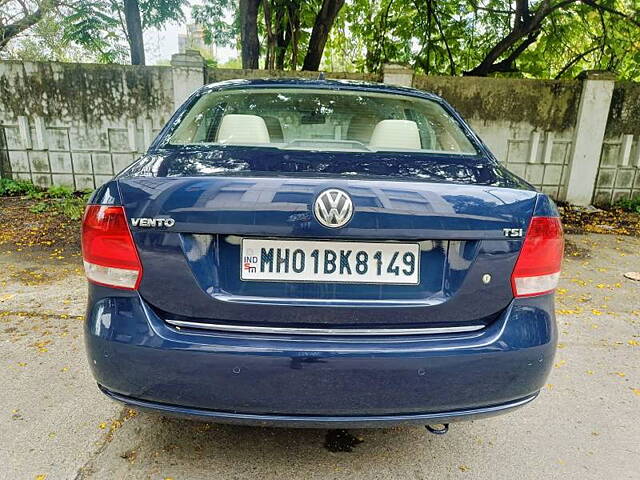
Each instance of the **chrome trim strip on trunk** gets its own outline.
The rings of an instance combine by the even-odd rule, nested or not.
[[[404,328],[365,328],[361,329],[353,328],[316,328],[294,327],[273,327],[219,324],[195,322],[167,319],[165,322],[175,327],[179,327],[210,330],[239,333],[259,333],[274,334],[315,335],[371,336],[388,335],[421,335],[470,332],[476,331],[486,327],[482,324],[460,326],[444,327]]]
[[[232,303],[267,305],[297,306],[334,305],[339,305],[346,304],[353,307],[360,306],[372,306],[370,305],[389,307],[424,307],[438,304],[443,302],[445,298],[436,296],[424,299],[380,300],[333,299],[329,301],[325,299],[301,298],[265,297],[234,295],[219,293],[213,293],[212,296],[217,300]]]

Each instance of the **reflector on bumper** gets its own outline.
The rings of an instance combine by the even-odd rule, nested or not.
[[[91,281],[103,285],[122,288],[133,289],[136,287],[139,275],[139,271],[112,267],[107,267],[94,264],[84,261],[84,266],[86,277]]]

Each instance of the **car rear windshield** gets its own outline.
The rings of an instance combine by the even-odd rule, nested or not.
[[[194,104],[171,135],[167,143],[174,145],[216,145],[265,146],[283,149],[326,151],[359,151],[424,152],[473,155],[477,152],[457,121],[435,101],[409,96],[370,92],[337,90],[269,88],[265,89],[236,89],[205,93]]]

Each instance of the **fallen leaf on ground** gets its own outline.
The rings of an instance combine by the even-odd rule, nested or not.
[[[624,275],[625,278],[636,281],[640,281],[640,272],[626,272]]]

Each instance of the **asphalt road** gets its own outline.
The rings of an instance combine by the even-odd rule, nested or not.
[[[86,363],[82,335],[82,318],[86,292],[78,258],[60,258],[56,255],[0,250],[0,479],[223,479],[240,478],[281,479],[382,478],[414,479],[431,478],[498,479],[581,478],[640,479],[640,282],[623,279],[623,272],[640,269],[640,239],[605,235],[570,236],[571,244],[558,297],[559,348],[549,383],[535,402],[509,415],[479,421],[453,424],[448,435],[434,436],[419,428],[351,431],[337,441],[354,440],[352,452],[333,452],[324,445],[336,432],[223,426],[172,419],[131,411],[106,399],[96,388]]]

